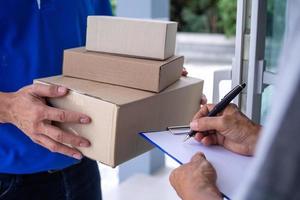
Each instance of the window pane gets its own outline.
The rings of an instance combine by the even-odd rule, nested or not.
[[[283,39],[284,32],[285,26],[285,16],[286,4],[286,0],[268,0],[267,3],[268,3],[267,24],[267,28],[266,35],[267,33],[266,42],[265,56],[266,62],[266,70],[272,72],[276,73],[277,71],[277,62],[280,52]]]
[[[261,114],[261,124],[264,125],[266,121],[266,119],[270,111],[271,104],[272,100],[273,90],[274,92],[274,87],[271,85],[270,85],[264,89],[262,96]]]
[[[281,49],[284,36],[285,26],[286,2],[286,0],[267,0],[268,5],[267,6],[268,11],[267,12],[267,18],[266,41],[265,55],[266,65],[266,70],[273,73],[277,73],[277,63]],[[264,89],[262,96],[261,113],[261,124],[264,124],[269,113],[272,99],[272,96],[274,88],[270,85]]]

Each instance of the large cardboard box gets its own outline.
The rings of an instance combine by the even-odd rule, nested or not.
[[[116,17],[98,16],[88,16],[86,50],[110,53],[122,54],[125,55],[163,60],[168,58],[174,55],[176,41],[177,23],[175,22],[152,20],[133,19]]]
[[[165,130],[167,126],[187,124],[199,108],[203,85],[203,81],[192,78],[182,78],[161,93],[154,93],[118,86],[90,81],[60,76],[57,76],[34,81],[40,83],[61,85],[70,88],[69,94],[62,98],[49,99],[49,102],[55,107],[71,110],[87,114],[92,118],[92,123],[88,125],[74,124],[59,124],[62,128],[69,131],[83,136],[90,140],[92,145],[90,148],[79,148],[84,155],[110,166],[114,167],[126,161],[151,149],[151,146],[137,134],[144,131]]]
[[[159,92],[178,80],[180,78],[183,67],[184,58],[181,56],[174,56],[164,61],[150,60],[126,57],[103,53],[99,53],[88,51],[84,48],[75,48],[64,51],[63,74],[67,76],[97,81],[99,82],[108,83],[155,92]]]

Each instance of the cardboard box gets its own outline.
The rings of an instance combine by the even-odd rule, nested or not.
[[[84,155],[110,166],[114,167],[153,148],[137,134],[140,132],[159,130],[165,130],[167,126],[188,124],[199,108],[200,99],[202,94],[203,82],[204,81],[192,78],[182,78],[161,93],[154,93],[118,86],[79,79],[57,76],[34,81],[40,83],[61,85],[70,88],[69,94],[62,98],[49,99],[49,102],[55,107],[71,110],[87,114],[92,118],[92,123],[88,125],[72,124],[61,124],[60,127],[71,132],[84,136],[91,141],[92,145],[90,148],[79,148]]]
[[[86,46],[87,50],[110,53],[121,54],[130,56],[164,60],[174,55],[175,51],[177,23],[175,22],[152,20],[146,20],[115,17],[99,16],[89,16],[88,18]]]
[[[101,82],[114,84],[129,87],[155,92],[159,92],[178,80],[180,77],[182,72],[184,59],[182,56],[173,56],[165,61],[149,60],[119,56],[110,54],[93,52],[85,50],[85,48],[77,48],[66,50],[64,54],[63,75],[68,76]]]

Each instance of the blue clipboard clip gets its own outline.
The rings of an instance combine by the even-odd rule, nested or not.
[[[190,131],[190,126],[186,125],[181,125],[183,126],[171,126],[167,127],[167,129],[171,134],[175,135],[179,135],[188,134]]]

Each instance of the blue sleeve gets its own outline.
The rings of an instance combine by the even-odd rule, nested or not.
[[[100,13],[102,15],[106,15],[111,16],[112,14],[112,10],[110,0],[99,0],[100,6],[97,7],[99,8],[98,13]]]

